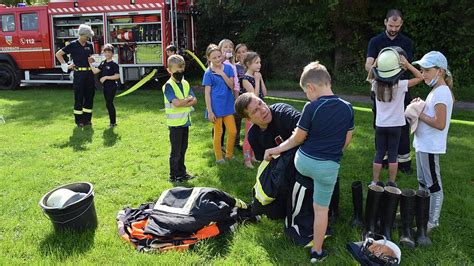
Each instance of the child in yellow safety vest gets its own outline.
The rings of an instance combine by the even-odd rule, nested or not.
[[[193,109],[192,106],[196,104],[197,100],[188,82],[183,77],[185,66],[185,62],[183,57],[179,55],[171,55],[167,61],[168,66],[167,70],[171,76],[162,88],[164,96],[164,100],[166,117],[166,123],[169,128],[169,134],[171,145],[171,150],[169,162],[170,164],[170,173],[169,182],[182,182],[195,177],[186,172],[186,168],[184,163],[185,159],[185,155],[188,144],[189,127],[191,124],[191,118],[190,114]]]

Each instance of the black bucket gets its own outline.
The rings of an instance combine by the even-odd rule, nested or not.
[[[95,229],[97,226],[97,217],[94,202],[94,195],[93,184],[86,182],[79,183],[74,183],[55,188],[43,196],[39,203],[44,212],[48,215],[53,224],[56,231],[71,230],[80,231],[88,229]],[[52,207],[47,206],[46,202],[51,194],[55,191],[62,188],[67,189],[77,192],[81,192],[86,194],[85,196],[77,201],[62,208]]]

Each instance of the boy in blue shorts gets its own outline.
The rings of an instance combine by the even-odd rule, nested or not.
[[[276,147],[265,151],[264,160],[270,160],[274,156],[300,145],[294,160],[296,169],[303,175],[312,178],[314,182],[313,204],[314,212],[314,226],[313,247],[310,254],[312,263],[324,260],[328,255],[327,251],[322,249],[323,243],[328,221],[328,208],[337,178],[340,165],[339,163],[345,149],[351,141],[354,124],[354,114],[351,104],[341,99],[332,92],[331,85],[331,78],[326,68],[318,62],[312,62],[305,67],[300,79],[300,85],[311,102],[306,104],[296,128],[291,137]]]
[[[193,109],[192,106],[196,104],[197,100],[188,82],[183,77],[185,66],[185,61],[183,57],[179,55],[171,55],[167,61],[168,66],[167,70],[171,76],[162,88],[164,95],[164,99],[166,118],[166,123],[169,128],[169,134],[171,145],[171,150],[169,162],[170,164],[170,173],[169,182],[182,182],[194,178],[194,177],[186,172],[186,168],[184,163],[185,159],[185,155],[188,144],[189,127],[191,124],[191,118],[190,114]]]

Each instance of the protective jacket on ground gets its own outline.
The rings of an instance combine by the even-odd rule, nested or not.
[[[177,187],[163,192],[157,202],[142,204],[138,209],[128,208],[120,211],[117,216],[117,222],[119,234],[123,239],[133,244],[138,251],[152,251],[185,250],[202,239],[214,237],[226,232],[233,231],[239,222],[250,221],[257,221],[258,217],[252,216],[245,203],[220,190],[202,187],[190,188]]]

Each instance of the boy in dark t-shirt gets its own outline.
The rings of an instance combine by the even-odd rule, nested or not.
[[[352,137],[352,131],[354,127],[354,114],[351,104],[341,99],[332,92],[331,85],[331,78],[326,68],[318,62],[312,62],[305,67],[300,79],[300,85],[311,102],[306,104],[293,135],[278,146],[265,151],[264,159],[268,161],[286,151],[299,146],[294,161],[298,172],[313,179],[314,186],[313,195],[314,221],[313,246],[310,253],[312,263],[324,260],[328,255],[327,251],[322,249],[328,222],[328,210],[336,182],[344,149],[349,143]]]
[[[116,111],[113,102],[118,86],[117,82],[120,78],[119,72],[119,68],[118,64],[113,61],[112,57],[114,53],[114,47],[110,44],[105,44],[103,49],[103,53],[106,59],[100,63],[100,65],[96,68],[91,65],[92,72],[95,74],[99,74],[99,81],[103,84],[103,89],[104,97],[106,101],[106,105],[108,112],[110,121],[109,128],[112,128],[116,126]]]

